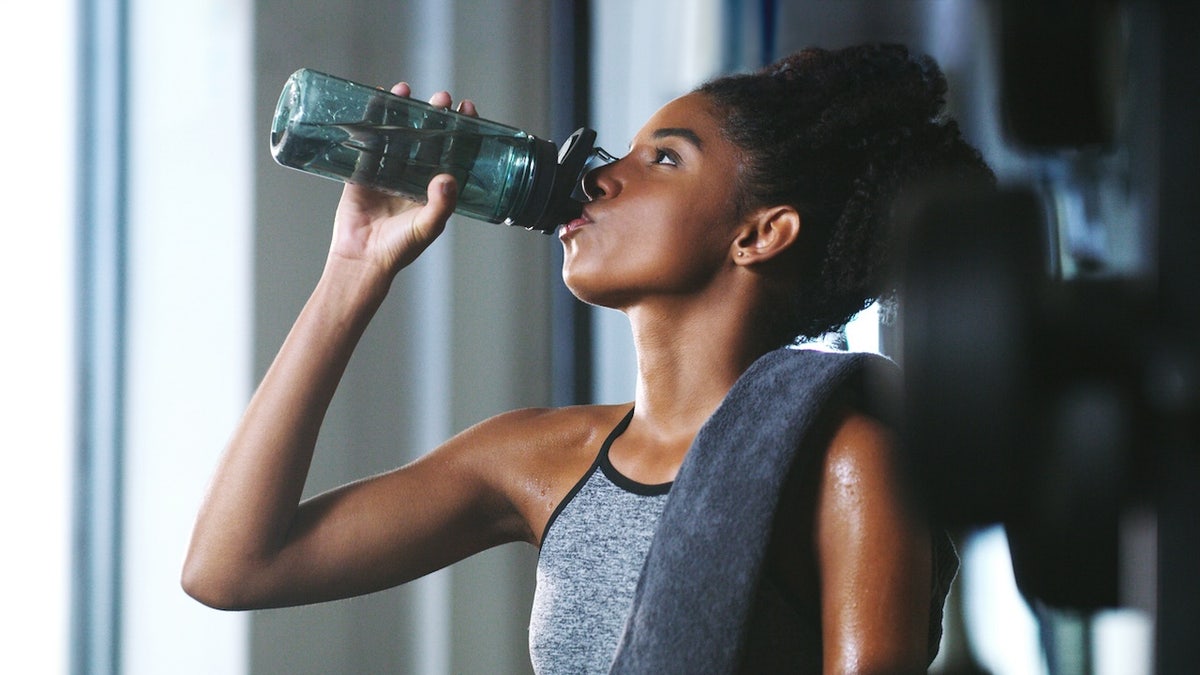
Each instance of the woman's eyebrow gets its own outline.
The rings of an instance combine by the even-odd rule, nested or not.
[[[659,139],[671,137],[681,138],[695,146],[697,150],[703,150],[704,143],[696,132],[689,128],[671,127],[656,129],[652,135],[655,139]]]

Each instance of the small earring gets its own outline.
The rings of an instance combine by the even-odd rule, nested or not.
[[[737,253],[738,258],[739,257],[743,257],[745,255],[744,251],[739,250]]]

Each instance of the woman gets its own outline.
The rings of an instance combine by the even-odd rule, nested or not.
[[[894,46],[863,46],[837,51],[805,50],[755,74],[721,78],[665,105],[638,133],[625,157],[588,175],[584,216],[560,227],[564,281],[577,298],[628,314],[637,350],[638,380],[633,403],[513,411],[468,429],[410,465],[300,502],[321,420],[354,347],[397,275],[439,235],[454,205],[456,186],[448,175],[433,179],[424,206],[347,185],[336,212],[333,239],[323,275],[255,395],[222,458],[195,528],[182,580],[188,593],[219,608],[274,607],[344,598],[401,584],[498,544],[520,540],[542,548],[530,642],[534,665],[541,672],[604,672],[618,655],[616,670],[647,671],[655,649],[660,663],[717,644],[726,669],[761,670],[764,663],[810,673],[923,671],[936,649],[947,558],[928,525],[909,513],[899,491],[888,429],[853,393],[857,362],[809,394],[819,377],[807,365],[781,380],[754,374],[794,358],[779,347],[837,329],[882,292],[888,203],[899,187],[937,172],[988,175],[986,167],[942,113],[945,81],[934,63]],[[691,495],[712,488],[695,447],[731,465],[717,476],[742,473],[737,452],[722,449],[769,434],[779,415],[759,421],[734,406],[768,379],[799,387],[812,423],[786,440],[762,525],[762,550],[742,565],[743,550],[696,554],[678,544],[750,499],[721,497],[693,510]],[[702,627],[691,638],[661,635],[697,618],[670,599],[673,582],[705,576],[746,578],[730,603],[733,627]],[[736,561],[735,573],[693,568],[709,559]],[[734,638],[696,638],[706,630]],[[450,106],[444,91],[430,103]],[[688,596],[706,600],[703,587]]]

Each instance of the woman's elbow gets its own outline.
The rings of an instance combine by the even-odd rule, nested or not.
[[[189,554],[183,565],[180,582],[183,591],[189,596],[208,607],[225,611],[255,609],[254,603],[248,601],[243,575],[232,572],[198,555]]]

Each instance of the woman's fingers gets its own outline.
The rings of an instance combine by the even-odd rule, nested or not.
[[[452,102],[451,95],[446,91],[439,91],[432,96],[428,101],[430,105],[436,108],[447,109],[451,106]]]
[[[428,100],[429,104],[437,108],[448,109],[453,105],[453,100],[450,93],[444,90],[436,93]],[[462,99],[454,108],[455,111],[470,116],[479,116],[474,102],[469,99]],[[406,82],[400,82],[392,86],[391,93],[405,97],[411,96],[412,92],[411,86]]]

